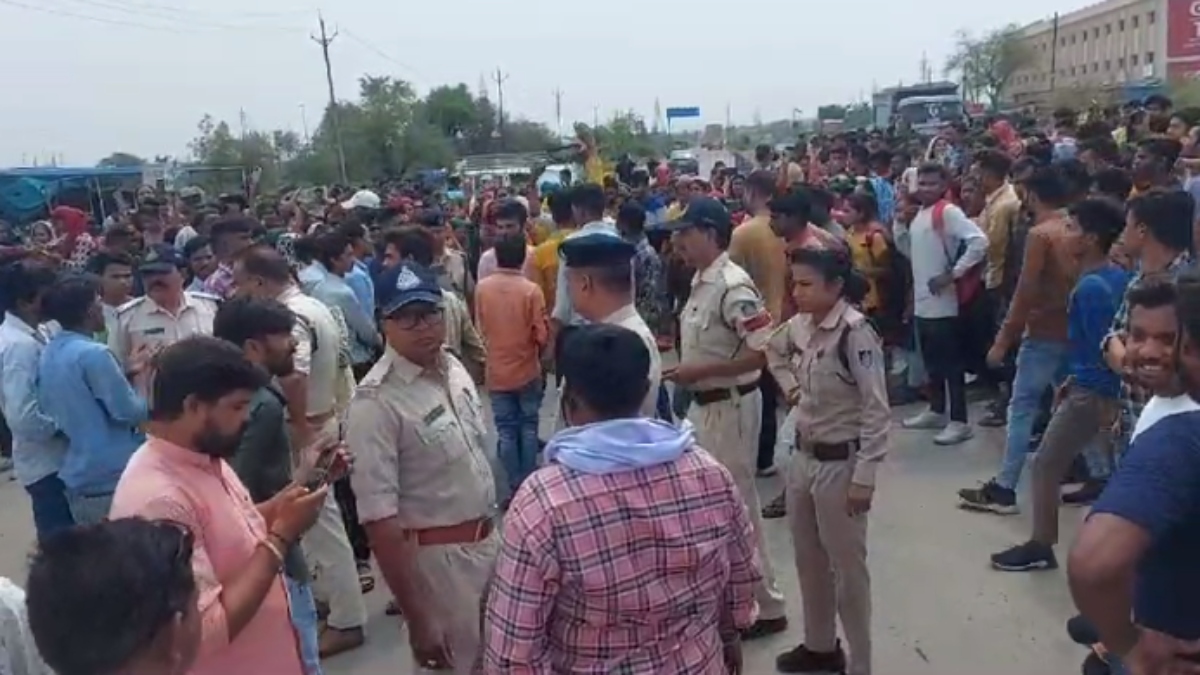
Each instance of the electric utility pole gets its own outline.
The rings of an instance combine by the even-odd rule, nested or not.
[[[503,85],[509,79],[509,75],[503,73],[498,66],[494,75],[494,79],[497,89],[498,116],[497,129],[499,133],[501,150],[503,150],[505,142],[504,131],[505,120],[504,113],[504,104]]]
[[[555,108],[557,131],[557,135],[560,140],[563,136],[562,100],[563,93],[561,88],[556,88],[553,93],[555,100]]]
[[[333,80],[329,51],[329,47],[338,34],[336,29],[332,35],[327,34],[326,26],[323,16],[319,13],[320,38],[311,35],[312,40],[321,46],[325,66],[329,97],[329,112],[334,133],[341,180],[343,184],[349,184],[348,178],[345,155]]]

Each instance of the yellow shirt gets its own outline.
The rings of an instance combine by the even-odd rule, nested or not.
[[[862,309],[866,314],[881,308],[881,303],[877,275],[888,270],[889,247],[884,232],[876,230],[852,231],[847,234],[847,241],[854,267],[867,276],[869,288],[862,302]]]
[[[563,239],[575,230],[559,229],[548,234],[546,240],[534,248],[533,254],[533,275],[532,279],[541,289],[546,302],[546,308],[553,308],[556,296],[559,261],[559,247]]]

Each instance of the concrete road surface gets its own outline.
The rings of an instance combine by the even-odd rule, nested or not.
[[[1063,570],[1020,574],[991,571],[987,555],[1028,537],[1028,516],[1001,517],[958,510],[954,491],[989,477],[996,468],[1002,445],[1002,431],[979,429],[973,442],[951,449],[932,445],[930,433],[897,430],[892,435],[892,452],[880,473],[877,499],[870,523],[870,557],[873,576],[875,663],[876,675],[962,675],[1065,674],[1077,672],[1084,653],[1065,638],[1064,622],[1073,612]],[[368,642],[362,649],[327,661],[327,675],[406,675],[413,672],[402,626],[383,612],[388,595],[380,578],[379,588],[369,595],[370,620]],[[775,656],[799,643],[803,618],[786,520],[775,520],[765,524],[774,565],[787,600],[791,627],[785,634],[745,645],[746,673],[754,675],[773,673]],[[24,583],[25,559],[33,538],[28,501],[16,482],[0,483],[0,574]],[[1063,509],[1064,541],[1071,541],[1083,511]],[[779,477],[758,482],[764,502],[777,494],[781,484]],[[1065,561],[1065,549],[1060,547],[1059,558]],[[1029,511],[1028,497],[1021,504]]]

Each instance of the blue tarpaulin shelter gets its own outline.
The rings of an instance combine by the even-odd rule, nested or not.
[[[142,166],[128,167],[32,167],[0,169],[0,218],[13,223],[23,223],[44,213],[60,193],[70,189],[83,189],[98,192],[132,180],[141,183],[143,172]]]

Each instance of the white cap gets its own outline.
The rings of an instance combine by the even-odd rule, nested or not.
[[[378,209],[381,205],[381,199],[375,192],[368,190],[360,190],[353,195],[350,199],[341,203],[341,207],[345,210],[349,211],[357,208]]]

